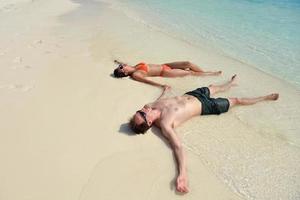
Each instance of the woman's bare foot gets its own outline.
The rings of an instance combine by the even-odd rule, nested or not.
[[[222,71],[217,71],[213,73],[216,75],[221,75],[222,73]]]
[[[197,72],[185,69],[186,71],[190,71],[191,73],[191,75],[198,76],[217,76],[222,74],[222,71],[209,72],[211,71],[207,72],[201,71],[202,72]]]
[[[278,99],[279,98],[279,94],[277,93],[273,93],[271,94],[266,96],[266,99],[269,100],[274,100],[274,101]]]
[[[211,71],[207,72],[202,72],[202,75],[209,75],[214,76],[218,76],[222,74],[222,71]]]

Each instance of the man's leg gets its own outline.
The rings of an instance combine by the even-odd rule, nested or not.
[[[226,91],[231,88],[231,87],[236,85],[235,81],[237,77],[237,75],[234,75],[227,83],[220,85],[212,85],[214,84],[209,85],[210,94],[212,95],[219,92],[223,92]]]
[[[263,101],[272,100],[274,101],[278,99],[279,95],[278,93],[274,93],[264,96],[252,98],[228,98],[228,99],[230,103],[230,108],[236,105],[250,105]]]

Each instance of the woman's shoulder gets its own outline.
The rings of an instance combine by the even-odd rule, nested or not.
[[[133,73],[132,73],[131,77],[134,79],[142,78],[146,76],[148,74],[144,71],[142,70],[138,70],[136,71]]]
[[[148,64],[144,62],[140,62],[135,65],[136,67],[142,65],[146,65]]]

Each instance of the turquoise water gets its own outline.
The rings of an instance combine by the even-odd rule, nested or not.
[[[173,35],[192,43],[200,46],[204,40],[214,47],[219,49],[225,54],[246,63],[253,65],[262,70],[287,81],[300,88],[300,0],[225,0],[221,1],[203,0],[175,0],[171,1],[155,0],[123,0],[118,2],[121,7],[132,10],[145,22]]]

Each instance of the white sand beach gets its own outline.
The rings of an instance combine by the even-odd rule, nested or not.
[[[75,200],[97,200],[140,199],[155,200],[182,199],[197,200],[201,199],[214,200],[273,200],[280,199],[295,200],[300,198],[300,123],[300,93],[298,88],[283,80],[274,77],[246,64],[223,55],[205,44],[200,48],[177,38],[172,37],[129,16],[111,4],[98,1],[62,0],[45,1],[41,0],[0,1],[0,168],[0,200]],[[120,79],[113,78],[114,58],[132,64],[142,61],[149,63],[162,63],[183,60],[189,60],[208,70],[223,70],[223,75],[216,77],[152,78],[173,87],[169,96],[181,95],[190,90],[213,83],[223,83],[234,74],[238,74],[238,86],[220,95],[226,97],[239,97],[258,96],[274,92],[281,93],[277,102],[265,102],[250,106],[234,108],[227,113],[217,116],[203,116],[194,118],[177,129],[187,155],[190,193],[183,195],[176,193],[174,183],[176,172],[175,162],[171,149],[155,127],[144,135],[135,135],[129,130],[128,121],[135,111],[158,97],[161,91],[157,88],[134,81],[128,78]]]

